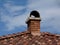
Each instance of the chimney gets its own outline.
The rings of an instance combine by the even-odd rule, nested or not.
[[[33,11],[29,14],[31,15],[29,16],[27,21],[26,21],[28,28],[28,30],[32,35],[37,36],[35,35],[40,35],[40,24],[41,18],[40,20],[40,15],[37,11]]]

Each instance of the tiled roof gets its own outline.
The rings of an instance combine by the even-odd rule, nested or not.
[[[57,35],[45,32],[39,33],[42,35],[38,36],[34,36],[29,33],[31,32],[26,31],[25,32],[21,32],[20,34],[20,32],[18,33],[9,35],[3,36],[0,37],[0,45],[60,45],[60,35]]]

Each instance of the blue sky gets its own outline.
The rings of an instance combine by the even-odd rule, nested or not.
[[[60,34],[60,0],[0,0],[0,35],[13,34],[11,33],[21,32],[27,30],[27,26],[25,22],[27,18],[32,10],[36,10],[39,11],[39,12],[41,16],[42,21],[41,22],[41,32],[47,32]]]

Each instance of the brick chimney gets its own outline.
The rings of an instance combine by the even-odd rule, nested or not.
[[[30,15],[27,20],[26,22],[28,27],[28,30],[32,35],[37,36],[35,35],[40,35],[40,23],[41,19],[40,18],[40,14],[36,11],[32,11],[30,14]]]

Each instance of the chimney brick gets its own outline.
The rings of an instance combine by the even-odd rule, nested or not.
[[[40,21],[41,21],[40,17],[37,16],[36,18],[35,16],[38,15],[38,12],[34,12],[32,12],[37,14],[35,15],[34,13],[34,16],[35,17],[31,17],[32,14],[31,14],[26,23],[27,23],[29,32],[33,35],[35,36],[36,35],[40,35]],[[39,16],[40,16],[41,15],[39,15]]]

